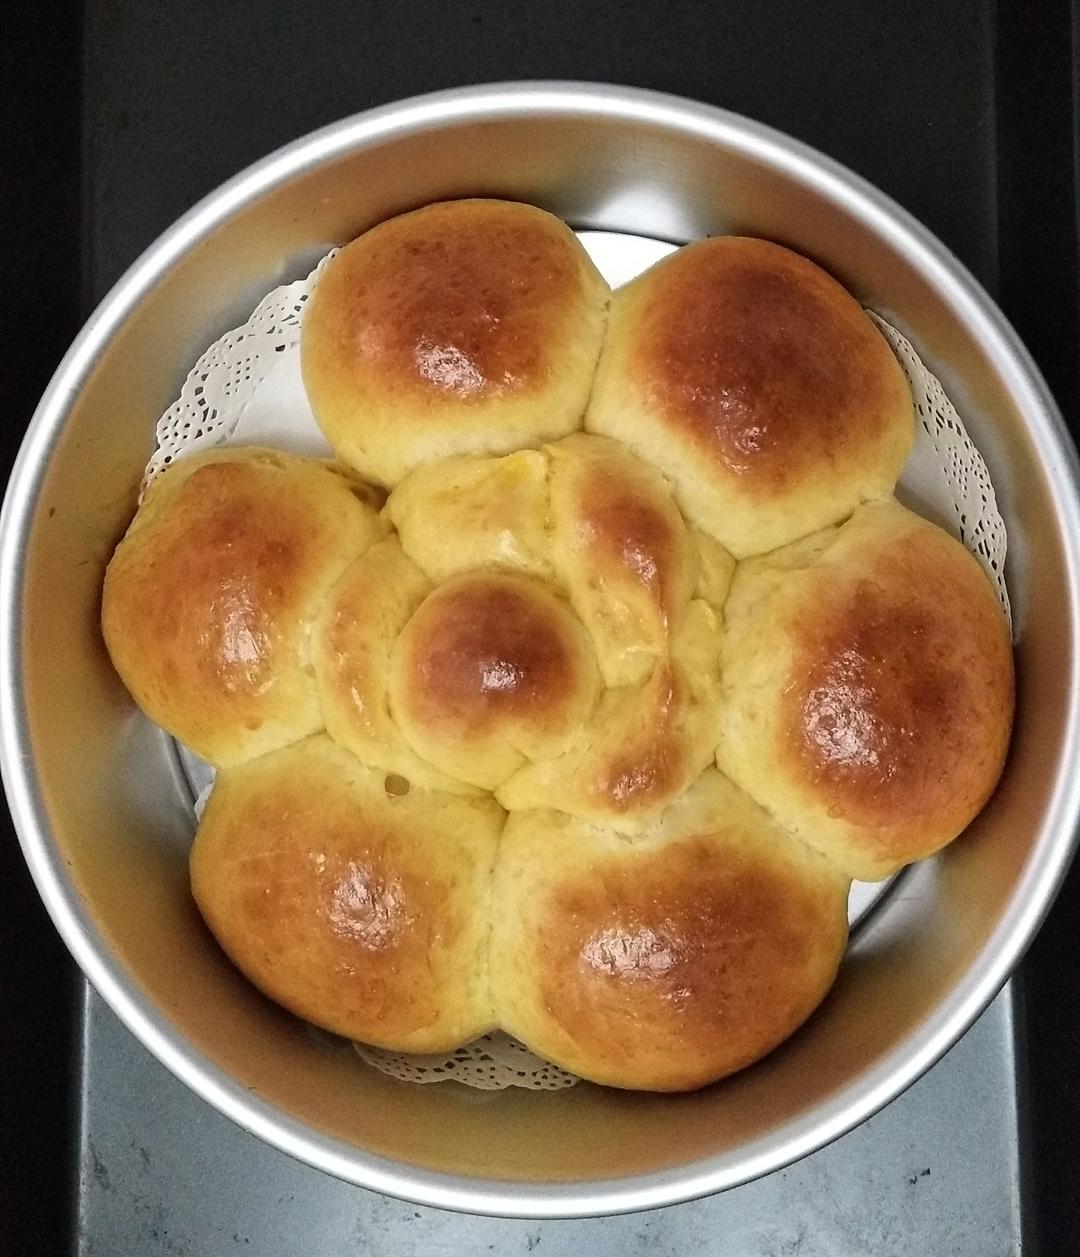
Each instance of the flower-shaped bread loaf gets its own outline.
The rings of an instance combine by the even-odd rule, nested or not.
[[[795,1030],[828,992],[845,946],[850,877],[880,877],[952,840],[983,806],[1002,769],[1012,712],[1012,657],[1003,614],[977,563],[959,544],[891,497],[914,432],[910,394],[889,348],[853,298],[813,264],[769,242],[724,238],[689,245],[610,297],[587,256],[565,224],[532,207],[489,200],[432,205],[369,230],[326,265],[304,318],[301,359],[311,407],[338,456],[334,464],[261,449],[222,449],[180,460],[153,482],[106,575],[102,627],[117,670],[146,713],[219,769],[192,850],[192,890],[206,921],[237,966],[270,997],[322,1027],[397,1051],[440,1052],[501,1026],[549,1059],[599,1083],[667,1091],[701,1086],[755,1061]]]

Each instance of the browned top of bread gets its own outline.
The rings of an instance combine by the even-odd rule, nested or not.
[[[348,246],[319,285],[319,300],[311,314],[323,336],[335,341],[341,353],[348,353],[355,375],[368,374],[422,398],[446,394],[460,400],[533,388],[544,379],[552,364],[546,363],[542,344],[547,327],[560,317],[579,280],[576,253],[567,247],[562,225],[530,207],[508,202],[476,200],[436,204],[382,223]]]
[[[951,810],[974,789],[979,808],[998,774],[1012,707],[1011,652],[1002,615],[986,578],[966,551],[942,532],[919,526],[898,531],[866,551],[845,581],[835,571],[823,572],[807,602],[792,615],[793,658],[786,703],[786,744],[792,764],[830,806],[839,806],[854,823],[893,830],[922,825],[928,816]]]
[[[502,841],[493,897],[492,975],[496,1013],[502,1022],[549,1059],[609,1085],[665,1090],[699,1086],[751,1062],[789,1034],[812,1011],[831,982],[846,940],[846,879],[829,863],[780,832],[765,813],[712,769],[670,808],[655,831],[631,845],[578,821],[543,812],[512,813]]]
[[[489,1029],[492,1021],[485,960],[490,872],[503,813],[493,801],[412,790],[399,796],[388,792],[383,773],[368,769],[322,734],[219,775],[196,836],[191,865],[193,891],[204,917],[228,954],[262,990],[296,1013],[340,1034],[405,1050],[432,1051],[450,1048]]]
[[[729,606],[725,664],[728,704],[719,762],[774,814],[857,876],[878,877],[945,844],[970,822],[996,785],[1004,761],[1012,715],[1013,679],[1010,638],[996,596],[974,558],[946,533],[893,502],[865,506],[839,529],[746,564],[737,573]]]
[[[225,449],[177,461],[149,486],[145,500],[107,570],[102,607],[103,632],[115,666],[143,710],[213,764],[232,763],[286,744],[323,726],[314,680],[306,669],[306,633],[311,615],[347,564],[384,533],[369,489],[329,465],[268,450]]]
[[[913,413],[909,389],[888,344],[854,298],[828,274],[802,256],[768,241],[741,237],[718,237],[686,245],[613,295],[608,335],[586,421],[588,430],[619,438],[674,480],[680,504],[692,520],[721,540],[738,557],[767,551],[841,518],[862,500],[891,492],[912,443]]]
[[[665,267],[637,332],[637,367],[666,423],[686,434],[736,476],[749,476],[758,495],[774,496],[821,465],[877,438],[896,399],[896,370],[889,349],[855,300],[833,279],[802,256],[760,239],[722,236],[675,255]]]
[[[607,289],[576,238],[562,221],[534,207],[507,201],[477,199],[437,203],[380,223],[353,241],[325,266],[306,311],[301,338],[304,382],[316,417],[341,460],[383,483],[394,485],[413,467],[452,453],[505,452],[579,428],[600,347]]]
[[[600,685],[587,634],[568,606],[537,581],[492,571],[459,577],[444,583],[423,602],[403,630],[394,651],[391,680],[391,707],[411,745],[439,766],[481,786],[493,787],[521,762],[523,755],[554,754],[576,735],[594,707]]]

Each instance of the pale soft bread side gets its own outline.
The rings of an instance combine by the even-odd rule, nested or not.
[[[422,572],[403,554],[398,537],[391,536],[373,546],[347,568],[327,598],[312,628],[311,656],[327,732],[365,764],[396,774],[411,784],[458,793],[477,793],[476,788],[439,770],[412,750],[391,714],[389,690],[391,657],[398,636],[433,587]]]
[[[386,504],[386,515],[397,531],[405,553],[435,582],[477,569],[495,567],[550,579],[548,512],[548,458],[541,451],[527,450],[500,457],[458,456],[417,468],[394,489]]]

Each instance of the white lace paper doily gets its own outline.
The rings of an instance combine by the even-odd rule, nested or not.
[[[245,325],[225,334],[203,353],[183,384],[179,398],[158,420],[154,452],[145,470],[144,485],[178,457],[225,444],[271,446],[313,456],[330,456],[332,452],[313,417],[301,379],[299,343],[302,313],[318,274],[337,249],[330,251],[306,278],[273,290],[260,302]],[[979,560],[995,588],[1011,625],[1010,605],[1004,577],[1007,537],[987,467],[938,380],[926,369],[909,340],[883,319],[869,312],[899,360],[911,388],[918,418],[915,445],[896,492],[912,507],[956,536]],[[482,1090],[499,1090],[512,1086],[551,1091],[574,1085],[578,1077],[540,1058],[505,1033],[494,1032],[442,1056],[409,1056],[355,1043],[360,1058],[381,1071],[404,1081],[424,1083],[454,1080]],[[581,241],[612,288],[627,281],[676,247],[644,238],[599,232],[580,232]],[[181,747],[185,768],[199,795],[194,809],[199,816],[212,783],[213,770]],[[848,914],[859,916],[882,889],[855,884]]]
[[[377,1069],[402,1081],[421,1083],[457,1081],[481,1090],[503,1090],[511,1086],[535,1090],[562,1090],[579,1082],[578,1077],[538,1057],[517,1040],[502,1032],[492,1032],[479,1039],[455,1049],[444,1057],[387,1052],[361,1043],[353,1043],[354,1048],[363,1060]]]

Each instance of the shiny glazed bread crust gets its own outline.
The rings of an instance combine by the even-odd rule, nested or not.
[[[499,1025],[557,1064],[607,1085],[672,1091],[698,1087],[752,1063],[794,1031],[825,996],[845,948],[849,877],[879,877],[951,840],[983,805],[1002,769],[1012,711],[1012,659],[1002,611],[975,560],[940,530],[900,507],[890,494],[911,442],[911,400],[890,350],[855,302],[813,264],[767,242],[730,239],[689,246],[617,294],[591,406],[582,418],[601,337],[606,291],[565,225],[530,207],[474,200],[429,208],[374,228],[327,267],[304,321],[303,368],[313,407],[342,461],[394,488],[385,502],[339,466],[257,450],[225,450],[181,463],[155,482],[108,570],[102,624],[119,673],[150,716],[221,768],[192,849],[192,890],[207,922],[235,964],[272,998],[318,1026],[397,1051],[443,1051]]]
[[[717,759],[720,767],[790,829],[860,879],[878,879],[956,838],[982,808],[1002,772],[1013,714],[1012,652],[1006,624],[993,590],[972,554],[942,531],[891,500],[861,507],[845,524],[739,566],[725,610],[723,721]]]
[[[601,1083],[639,1089],[680,1090],[699,1086],[751,1063],[791,1034],[814,1009],[833,981],[846,941],[848,880],[835,866],[783,833],[753,802],[714,769],[708,769],[641,840],[629,845],[609,831],[551,811],[512,813],[503,832],[493,894],[492,985],[497,1020],[543,1056]]]
[[[182,459],[151,483],[136,516],[108,566],[103,593],[102,628],[113,663],[138,704],[155,721],[216,767],[236,763],[296,741],[324,726],[307,644],[311,623],[323,599],[351,561],[386,533],[370,489],[330,464],[263,449],[223,449]]]
[[[891,494],[915,439],[911,394],[892,351],[862,308],[832,277],[806,259],[767,240],[719,237],[685,246],[613,294],[606,340],[585,422],[587,430],[618,439],[672,479],[682,511],[740,558],[769,551],[845,517],[862,501]]]
[[[437,203],[379,224],[348,245],[324,268],[303,321],[301,346],[304,383],[317,420],[342,461],[375,482],[392,487],[416,466],[460,452],[503,453],[564,435],[580,426],[603,336],[608,289],[576,237],[561,220],[534,207],[513,202],[479,199]]]
[[[467,798],[414,789],[399,795],[387,791],[383,773],[367,768],[323,734],[219,774],[198,830],[191,861],[193,893],[205,919],[232,961],[267,994],[297,1014],[341,1035],[407,1051],[430,1052],[449,1049],[493,1027],[487,965],[490,876],[504,814],[491,798]]]

